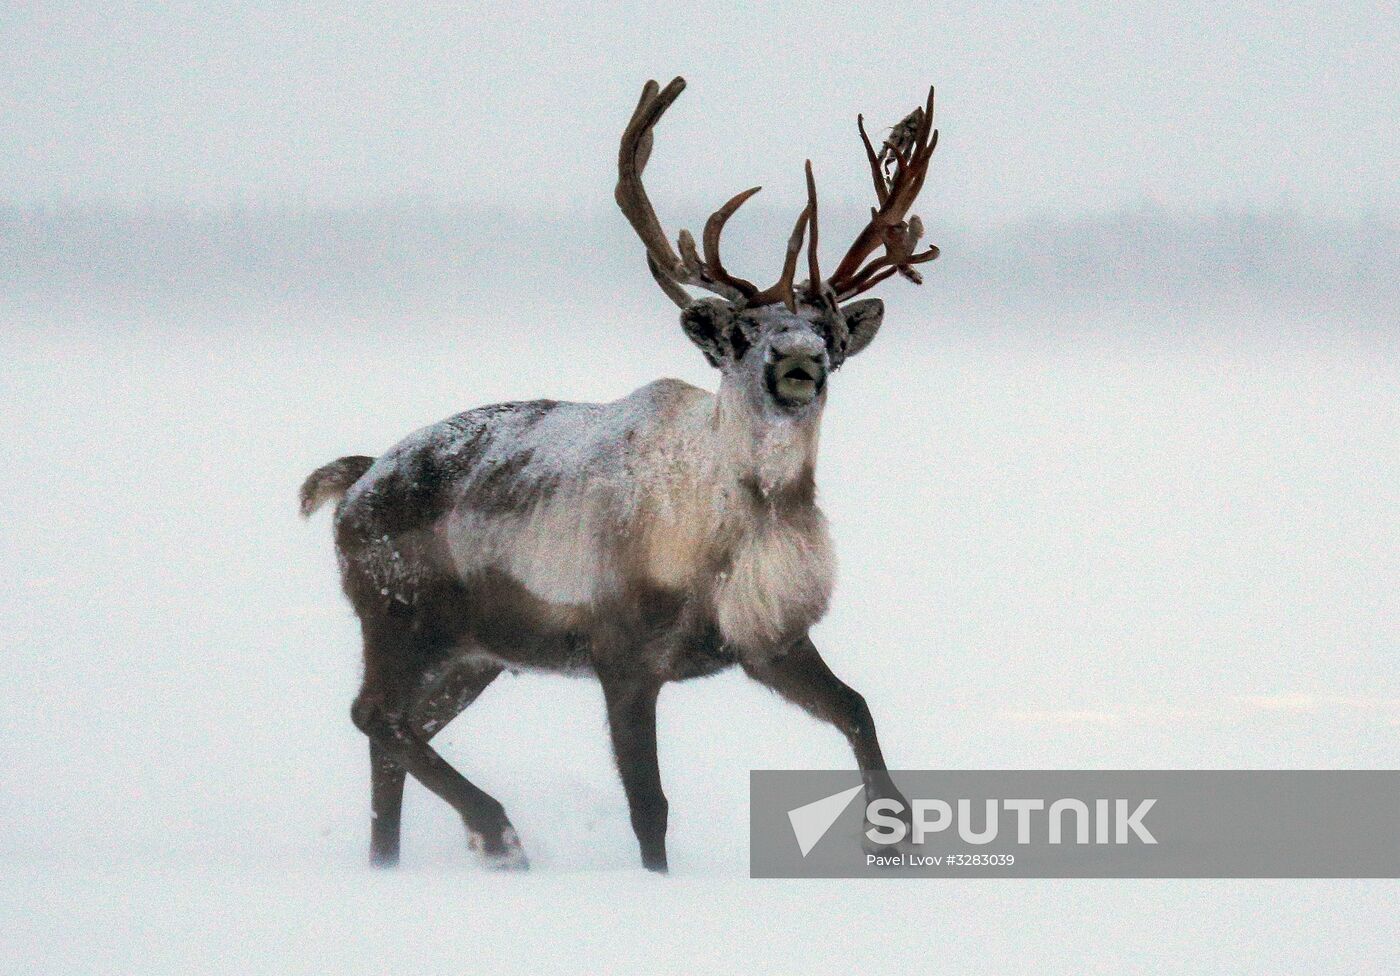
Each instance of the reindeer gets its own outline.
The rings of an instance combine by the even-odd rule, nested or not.
[[[828,279],[819,272],[817,198],[810,160],[806,166],[807,203],[791,232],[779,280],[764,290],[726,270],[718,250],[723,227],[757,187],[730,198],[705,224],[701,247],[683,230],[673,250],[641,183],[657,123],[686,85],[679,76],[663,89],[649,80],[621,140],[615,200],[641,239],[651,276],[680,310],[681,328],[721,376],[716,393],[662,378],[613,403],[513,402],[472,409],[414,433],[380,457],[344,456],[312,473],[300,490],[303,517],[335,498],[334,533],[343,588],[362,622],[364,680],[350,714],[370,743],[372,813],[370,859],[377,866],[397,863],[404,775],[411,774],[462,816],[471,846],[493,867],[525,868],[526,856],[501,804],[457,772],[431,745],[432,738],[507,668],[591,674],[602,684],[613,748],[645,868],[665,872],[668,807],[657,762],[656,703],[661,686],[734,666],[843,732],[853,749],[869,799],[902,798],[888,775],[867,702],[831,672],[807,633],[829,608],[834,554],[813,484],[819,429],[830,374],[870,345],[882,322],[881,300],[850,300],[897,272],[919,282],[914,266],[937,257],[937,247],[915,252],[922,225],[906,215],[920,191],[938,138],[932,126],[933,91],[877,152],[857,119],[878,200],[870,220]],[[809,279],[793,283],[805,236]],[[694,299],[687,286],[717,296]]]

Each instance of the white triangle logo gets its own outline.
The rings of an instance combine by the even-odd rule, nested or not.
[[[789,811],[788,816],[803,858],[817,844],[849,804],[852,798],[864,788],[859,785]]]

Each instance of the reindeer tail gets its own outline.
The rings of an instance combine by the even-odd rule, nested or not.
[[[375,459],[367,456],[346,456],[329,463],[312,472],[302,485],[300,491],[300,511],[303,518],[308,518],[328,501],[340,499],[357,480],[371,467]]]

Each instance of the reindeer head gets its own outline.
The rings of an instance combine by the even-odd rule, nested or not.
[[[916,252],[923,225],[917,216],[906,217],[923,184],[938,135],[932,127],[934,95],[896,126],[877,153],[858,116],[858,127],[868,160],[878,203],[869,221],[829,279],[819,270],[817,197],[810,159],[806,164],[807,205],[799,216],[788,241],[781,275],[775,284],[763,289],[726,271],[720,259],[720,236],[728,219],[761,188],[755,187],[735,195],[708,219],[702,235],[703,259],[690,232],[682,230],[673,249],[644,190],[641,178],[653,145],[652,129],[686,85],[679,76],[663,89],[649,80],[621,140],[616,201],[645,245],[649,269],[661,289],[680,307],[683,330],[727,379],[746,387],[754,399],[789,413],[803,413],[821,401],[828,374],[868,345],[881,325],[884,304],[878,299],[849,301],[897,272],[917,284],[923,281],[913,266],[938,257],[938,247]],[[808,280],[793,283],[805,237]],[[720,297],[694,300],[685,287],[702,288]]]

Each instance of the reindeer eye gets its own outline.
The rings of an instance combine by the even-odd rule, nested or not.
[[[728,338],[736,361],[741,360],[751,346],[751,344],[741,327],[737,326],[731,328]]]

